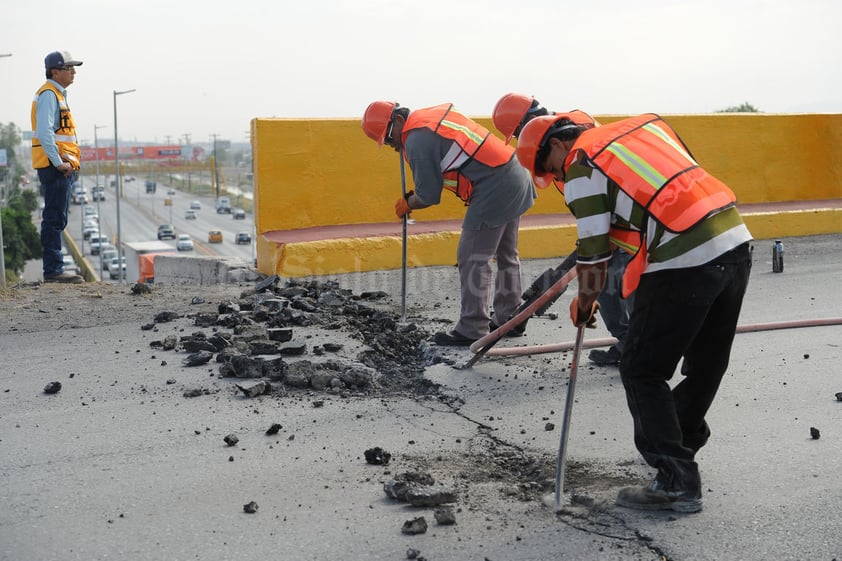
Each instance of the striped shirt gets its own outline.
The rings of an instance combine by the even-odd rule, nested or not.
[[[702,265],[748,241],[753,239],[736,208],[730,207],[707,218],[697,225],[682,233],[671,232],[653,218],[615,182],[593,167],[582,151],[565,173],[564,193],[567,204],[576,219],[579,242],[578,249],[578,261],[584,263],[596,263],[608,260],[613,252],[609,240],[609,230],[612,225],[645,232],[645,241],[648,254],[648,262],[645,273],[661,270],[692,267]]]

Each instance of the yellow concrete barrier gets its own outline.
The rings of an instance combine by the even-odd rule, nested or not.
[[[257,262],[261,273],[295,277],[401,267],[400,223],[394,218],[394,201],[402,194],[398,154],[388,147],[380,148],[362,133],[359,119],[257,119],[251,121],[255,179],[254,215],[257,232]],[[665,115],[664,118],[678,131],[700,164],[735,190],[748,225],[757,239],[842,232],[839,208],[842,198],[842,114],[773,115],[759,114]],[[568,254],[577,237],[562,197],[552,188],[539,191],[538,201],[522,220],[519,248],[522,258],[545,258]],[[410,227],[407,262],[410,267],[453,264],[464,206],[457,198],[445,192],[440,205],[412,213],[418,226],[435,223],[439,231],[414,233]],[[387,233],[359,234],[374,223]],[[596,117],[604,124],[627,116],[603,115]],[[493,131],[489,117],[475,119]],[[411,172],[407,166],[407,190],[412,188]],[[772,203],[780,208],[756,206]]]

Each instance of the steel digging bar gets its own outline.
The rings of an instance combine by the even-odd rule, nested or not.
[[[557,463],[553,509],[554,513],[558,513],[562,510],[562,506],[561,498],[563,494],[564,474],[565,470],[567,447],[567,443],[573,405],[576,379],[580,355],[584,334],[585,325],[583,323],[577,330],[575,346],[574,346],[564,414],[560,438],[559,449]]]
[[[407,214],[402,217],[402,261],[401,284],[401,323],[405,323],[406,319],[406,289],[407,267]],[[404,159],[402,150],[399,151],[402,197],[406,198],[406,179]]]

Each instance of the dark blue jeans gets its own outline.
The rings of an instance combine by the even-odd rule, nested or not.
[[[70,196],[75,174],[67,178],[52,165],[46,168],[38,168],[38,176],[43,189],[44,199],[44,207],[41,225],[41,242],[43,253],[43,276],[54,276],[62,273],[64,269],[62,254],[62,231],[67,227]]]
[[[626,267],[632,256],[625,251],[616,249],[608,263],[606,283],[598,298],[600,308],[599,313],[603,320],[607,329],[618,341],[615,346],[622,352],[626,335],[628,330],[629,320],[634,301],[634,292],[626,299],[622,299],[622,278]]]
[[[727,366],[743,299],[750,275],[751,257],[750,245],[746,243],[703,266],[644,274],[638,287],[620,366],[620,371],[634,425],[635,444],[647,463],[658,470],[658,479],[666,490],[700,492],[701,480],[695,458],[696,452],[707,442],[710,432],[705,416],[717,392]],[[668,383],[683,356],[682,379],[672,390]]]

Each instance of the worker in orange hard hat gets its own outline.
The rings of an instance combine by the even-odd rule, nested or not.
[[[625,271],[623,292],[637,291],[619,370],[633,421],[635,446],[657,473],[649,486],[623,488],[616,499],[619,506],[639,509],[696,512],[702,508],[701,478],[695,456],[711,435],[705,418],[726,370],[751,266],[751,235],[738,212],[734,192],[699,166],[676,132],[658,115],[647,114],[588,129],[563,116],[539,116],[525,125],[518,138],[517,157],[539,183],[558,182],[578,225],[578,294],[570,304],[571,319],[577,327],[589,320],[605,280],[606,263],[611,254],[610,228],[620,224],[639,235],[639,249]],[[681,359],[683,380],[672,387],[669,383]]]
[[[606,349],[592,349],[588,356],[592,363],[602,366],[615,366],[619,365],[625,338],[628,329],[630,312],[633,306],[633,293],[626,299],[622,298],[622,278],[626,267],[631,258],[631,253],[621,250],[615,250],[608,262],[606,284],[598,299],[599,311],[609,332],[618,341]],[[496,128],[505,135],[507,144],[512,138],[517,138],[523,127],[533,118],[549,115],[557,115],[546,108],[533,96],[517,93],[508,93],[500,98],[493,110],[492,120]],[[599,126],[598,122],[585,112],[575,110],[564,114],[573,122],[587,128]]]
[[[413,111],[394,102],[376,100],[367,107],[362,120],[362,128],[366,135],[380,145],[386,144],[402,154],[412,171],[415,188],[395,203],[396,216],[401,219],[410,213],[439,203],[443,190],[451,191],[467,205],[457,252],[461,291],[460,319],[451,330],[437,333],[433,339],[438,345],[468,346],[508,320],[521,302],[521,271],[517,245],[520,216],[528,210],[537,196],[529,175],[515,159],[513,149],[480,125],[455,110],[449,103]],[[493,294],[493,315],[489,314],[489,290],[492,279],[492,260],[496,260],[497,270]]]

